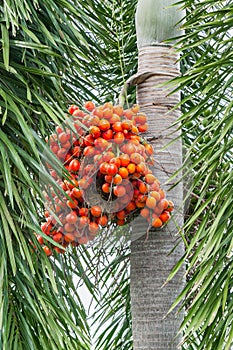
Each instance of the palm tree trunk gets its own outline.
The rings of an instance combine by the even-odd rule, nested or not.
[[[139,47],[138,66],[138,75],[148,71],[152,73],[149,78],[137,86],[137,99],[142,111],[147,114],[149,121],[149,131],[148,138],[152,137],[152,142],[155,153],[155,159],[154,174],[160,179],[162,188],[166,191],[168,198],[173,200],[176,206],[174,217],[164,229],[149,234],[149,239],[145,242],[145,228],[139,223],[133,227],[137,236],[144,233],[144,236],[131,243],[131,305],[133,329],[133,336],[134,350],[176,350],[182,338],[176,337],[183,317],[183,313],[172,313],[165,317],[172,303],[180,293],[184,285],[184,266],[169,283],[162,287],[173,267],[184,253],[184,246],[182,241],[174,251],[169,255],[179,239],[177,226],[181,227],[183,222],[183,187],[181,182],[173,189],[168,191],[171,183],[165,184],[168,179],[182,164],[182,142],[180,138],[164,149],[162,148],[172,140],[175,140],[179,134],[176,127],[171,125],[176,121],[179,114],[179,110],[171,110],[180,100],[179,92],[167,97],[168,91],[163,87],[157,86],[179,75],[178,54],[169,46],[158,44],[152,46],[150,41],[148,46]]]

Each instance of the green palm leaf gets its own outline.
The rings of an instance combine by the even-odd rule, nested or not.
[[[230,296],[232,285],[232,260],[228,258],[232,239],[232,220],[233,208],[231,199],[229,195],[233,179],[231,170],[232,158],[232,79],[231,68],[233,63],[231,50],[232,40],[229,33],[232,4],[220,1],[215,2],[207,1],[200,3],[194,3],[187,1],[184,6],[187,12],[184,28],[186,33],[179,43],[184,54],[181,60],[183,76],[177,79],[184,97],[182,101],[183,114],[181,118],[186,155],[187,170],[184,176],[184,180],[191,171],[193,180],[188,192],[191,193],[191,201],[184,228],[189,245],[188,245],[185,258],[187,262],[187,283],[184,291],[175,304],[179,302],[184,296],[183,304],[188,310],[182,326],[185,336],[184,348],[201,349],[230,349],[232,342],[231,326],[232,305]]]

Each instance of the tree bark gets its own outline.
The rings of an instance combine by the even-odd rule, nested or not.
[[[183,223],[183,186],[181,181],[174,189],[169,190],[171,183],[166,183],[170,175],[180,168],[182,161],[182,142],[180,138],[164,149],[163,147],[180,135],[177,126],[171,126],[177,119],[180,111],[171,109],[180,99],[179,92],[168,97],[168,90],[157,85],[167,81],[179,74],[178,56],[171,47],[158,44],[154,46],[146,46],[139,49],[138,66],[138,74],[149,71],[153,74],[145,81],[137,86],[137,99],[142,111],[147,114],[149,121],[149,129],[148,138],[153,137],[152,143],[155,151],[155,160],[154,173],[161,182],[161,187],[167,192],[167,198],[173,200],[175,204],[175,212],[169,224],[163,229],[149,233],[149,239],[145,242],[145,226],[138,221],[133,223],[133,231],[142,237],[131,242],[131,302],[134,350],[176,350],[181,340],[181,336],[176,337],[184,314],[181,311],[178,315],[174,312],[165,317],[171,305],[181,291],[184,285],[184,266],[166,286],[162,287],[173,267],[184,253],[184,245],[179,236],[177,227],[181,227]],[[177,242],[181,241],[177,248],[170,254]]]

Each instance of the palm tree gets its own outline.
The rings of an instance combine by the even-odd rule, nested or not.
[[[139,1],[137,6],[136,23],[138,50],[138,77],[143,76],[137,87],[137,99],[142,109],[149,117],[149,132],[148,137],[153,145],[155,152],[155,160],[154,173],[160,180],[169,198],[175,199],[177,214],[169,224],[164,229],[150,233],[148,241],[143,237],[132,242],[131,247],[131,277],[130,286],[134,349],[176,349],[183,338],[176,337],[182,321],[183,313],[166,315],[172,303],[177,297],[184,286],[184,266],[179,270],[179,274],[168,284],[162,288],[173,267],[184,254],[184,245],[179,242],[179,232],[177,228],[183,226],[183,183],[177,178],[172,180],[173,184],[178,181],[177,185],[170,189],[171,185],[170,176],[180,169],[182,162],[182,141],[176,123],[180,112],[172,108],[179,103],[179,91],[169,96],[169,91],[160,85],[178,76],[179,72],[178,55],[170,45],[165,43],[165,39],[176,37],[180,34],[174,25],[182,18],[182,13],[175,7],[168,8],[174,1]],[[136,223],[135,231],[145,233],[145,229]],[[148,72],[147,80],[143,81],[144,72]],[[176,243],[178,247],[172,252]]]
[[[65,0],[36,1],[32,2],[13,0],[9,9],[7,1],[1,4],[1,41],[2,47],[0,59],[1,119],[0,142],[1,161],[0,236],[0,269],[1,273],[0,304],[0,344],[2,349],[90,349],[90,332],[85,309],[81,301],[74,274],[80,283],[82,277],[86,285],[100,305],[94,319],[102,324],[95,349],[132,349],[129,270],[130,252],[129,243],[118,240],[114,247],[109,240],[107,250],[97,245],[92,247],[96,257],[91,256],[88,249],[70,250],[64,256],[48,259],[38,245],[36,254],[32,253],[31,240],[36,246],[33,231],[40,232],[38,224],[43,215],[42,189],[38,185],[38,176],[41,171],[40,158],[44,145],[42,141],[58,123],[64,121],[67,104],[92,99],[101,102],[117,98],[120,88],[128,78],[137,72],[137,55],[134,16],[137,1]],[[182,77],[175,79],[174,88],[182,92],[182,114],[178,121],[181,125],[186,158],[183,167],[184,184],[188,174],[192,173],[192,180],[186,195],[190,203],[185,219],[183,239],[187,250],[172,271],[168,280],[180,281],[181,267],[186,262],[186,285],[173,306],[181,303],[186,310],[181,329],[184,335],[184,349],[230,349],[233,335],[232,318],[232,203],[230,195],[232,187],[231,157],[232,135],[232,72],[232,37],[228,34],[232,21],[232,4],[227,1],[194,1],[186,0],[180,4],[187,11],[184,25],[185,35],[177,42],[182,54],[181,65]],[[92,274],[100,285],[109,285],[109,290],[98,296],[93,281]],[[127,97],[129,105],[135,102],[135,90],[130,87]],[[106,256],[101,269],[100,264],[103,250]],[[132,242],[134,246],[144,247],[141,243]],[[162,284],[167,276],[170,267],[164,274]],[[96,274],[96,262],[100,268]],[[175,173],[171,182],[177,179]],[[144,85],[155,78],[151,77]],[[107,255],[112,257],[108,263]],[[48,176],[46,180],[53,184]]]

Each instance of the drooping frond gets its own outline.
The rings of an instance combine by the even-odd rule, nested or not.
[[[177,81],[182,92],[182,102],[183,114],[181,118],[185,148],[184,161],[184,179],[186,186],[188,209],[184,229],[187,242],[187,249],[184,261],[187,261],[187,284],[179,300],[185,297],[183,304],[187,307],[187,313],[182,326],[185,337],[184,349],[230,349],[233,340],[232,315],[233,307],[231,294],[232,290],[232,244],[233,240],[232,231],[233,206],[230,194],[233,182],[232,171],[232,140],[233,122],[232,115],[233,111],[232,98],[232,73],[233,61],[232,48],[233,40],[230,30],[232,26],[232,3],[225,1],[186,1],[183,7],[187,10],[184,27],[186,33],[180,43],[183,56],[181,61],[183,74]]]
[[[78,292],[70,274],[73,270],[69,263],[69,255],[49,261],[35,239],[33,232],[40,233],[39,224],[43,214],[43,200],[40,182],[42,177],[55,186],[53,179],[44,171],[40,161],[44,155],[44,138],[60,123],[66,118],[65,112],[70,103],[82,103],[90,98],[98,101],[116,97],[125,78],[135,66],[135,50],[131,50],[131,46],[135,47],[133,20],[129,6],[119,7],[119,4],[110,2],[58,0],[50,1],[23,1],[11,0],[2,2],[0,6],[1,25],[0,80],[0,124],[0,152],[1,156],[0,175],[0,230],[1,280],[0,345],[3,350],[18,349],[90,349],[90,337],[86,314],[79,297]],[[127,41],[129,45],[124,47],[129,50],[128,61],[124,57],[123,42]],[[82,271],[81,262],[75,261],[80,267],[77,271]],[[38,248],[35,255],[34,245]],[[82,275],[76,272],[78,279]]]

